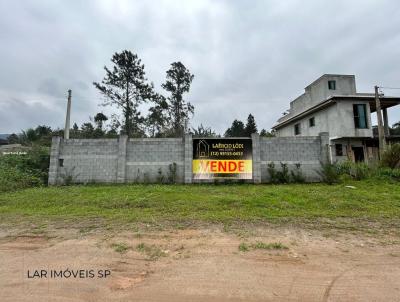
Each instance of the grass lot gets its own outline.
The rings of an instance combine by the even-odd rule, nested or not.
[[[170,223],[205,222],[210,223],[251,222],[302,221],[347,219],[353,221],[381,222],[400,221],[400,183],[380,180],[365,180],[363,181],[350,181],[332,186],[323,184],[257,185],[98,185],[34,188],[0,194],[0,221],[14,220],[18,221],[31,220],[82,220],[100,219],[107,222]],[[355,189],[345,187],[351,184]]]

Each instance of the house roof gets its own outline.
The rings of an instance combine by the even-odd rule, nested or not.
[[[337,77],[346,78],[351,78],[355,79],[355,75],[351,75],[337,74],[324,74],[305,87],[305,89],[306,89],[314,85],[323,79],[328,78],[332,78],[334,77],[339,78]]]
[[[374,94],[360,93],[353,95],[337,95],[331,96],[317,104],[289,118],[275,124],[272,128],[274,130],[281,128],[293,122],[303,118],[306,116],[318,111],[329,106],[333,104],[339,100],[359,100],[368,101],[370,105],[371,113],[376,111],[376,107],[375,98]],[[382,96],[380,97],[381,105],[381,109],[392,107],[400,104],[400,97]]]

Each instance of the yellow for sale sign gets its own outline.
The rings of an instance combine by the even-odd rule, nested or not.
[[[193,139],[193,159],[192,163],[193,179],[200,179],[230,178],[239,179],[252,179],[252,143],[251,139],[241,138],[226,138],[222,139],[218,138],[213,139],[209,138],[205,139]]]

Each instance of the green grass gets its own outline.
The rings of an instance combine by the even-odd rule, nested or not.
[[[288,247],[279,242],[268,243],[260,242],[255,242],[257,243],[251,244],[251,248],[256,249],[273,250],[284,250],[288,249]]]
[[[250,250],[249,246],[245,243],[241,243],[238,248],[240,250],[238,251],[245,252],[246,252]]]
[[[111,246],[114,250],[115,251],[122,254],[122,253],[126,253],[130,248],[127,244],[123,243],[113,243]]]
[[[141,253],[145,254],[150,260],[156,260],[161,257],[165,257],[167,255],[160,247],[153,245],[146,245],[145,243],[141,243],[136,246],[136,250]]]
[[[243,252],[247,252],[247,251],[260,249],[265,250],[284,250],[288,249],[288,247],[279,242],[267,243],[261,242],[257,242],[252,244],[248,244],[243,242],[238,246],[239,251]]]
[[[375,221],[399,220],[400,216],[400,183],[380,180],[365,180],[361,181],[350,181],[332,186],[323,184],[257,185],[99,185],[33,188],[0,194],[0,221],[12,217],[16,222],[31,218],[37,220],[70,220],[79,221],[100,220],[110,222],[126,223],[130,222],[141,223],[183,225],[193,222],[220,223],[243,222],[306,221],[320,219],[345,219]],[[354,185],[357,189],[348,189],[346,185]]]

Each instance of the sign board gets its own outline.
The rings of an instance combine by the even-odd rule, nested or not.
[[[192,163],[193,179],[214,179],[219,178],[242,179],[252,179],[252,140],[244,138],[234,139],[236,138],[203,138],[201,139],[193,139],[193,161]]]

